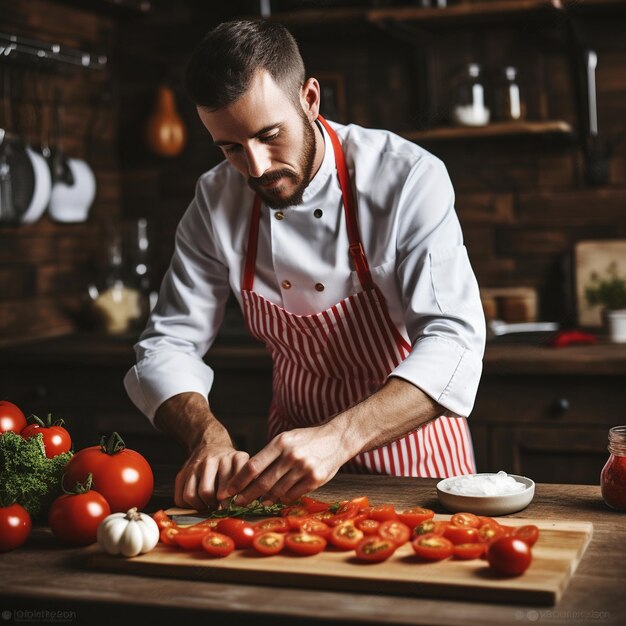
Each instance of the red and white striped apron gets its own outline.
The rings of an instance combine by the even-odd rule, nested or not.
[[[253,291],[261,202],[257,195],[253,204],[242,290],[243,312],[250,333],[265,343],[273,359],[273,397],[270,409],[268,435],[270,439],[282,431],[319,424],[376,392],[385,382],[389,373],[408,356],[411,347],[392,322],[382,293],[373,281],[359,235],[356,206],[343,151],[337,134],[320,115],[320,120],[331,137],[342,195],[350,245],[349,249],[362,289],[326,310],[313,315],[295,315]],[[471,439],[466,419],[441,416],[418,429],[384,446],[359,454],[343,467],[343,471],[400,476],[445,477],[476,472]]]

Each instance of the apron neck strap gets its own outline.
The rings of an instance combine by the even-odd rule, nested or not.
[[[339,138],[334,130],[320,114],[317,118],[326,130],[331,140],[333,149],[338,177],[341,190],[349,242],[349,253],[351,257],[361,285],[364,290],[373,288],[373,281],[360,237],[358,226],[356,204],[344,153]],[[261,201],[259,196],[255,194],[249,231],[247,251],[242,284],[242,289],[246,291],[252,290],[256,263]]]

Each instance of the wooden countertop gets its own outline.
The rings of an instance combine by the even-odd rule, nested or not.
[[[243,585],[106,573],[88,570],[85,565],[85,549],[61,547],[45,526],[36,527],[29,541],[20,549],[0,555],[0,611],[48,611],[61,610],[71,612],[68,623],[105,623],[139,623],[190,623],[295,625],[332,624],[444,624],[455,625],[478,624],[497,625],[530,623],[623,624],[626,617],[626,597],[624,593],[626,528],[624,514],[611,511],[602,503],[598,486],[537,484],[535,500],[523,512],[510,516],[566,520],[591,521],[594,525],[593,539],[560,602],[553,607],[485,603],[283,588],[260,585]],[[321,498],[336,500],[366,493],[375,503],[390,502],[404,508],[418,503],[444,513],[435,497],[435,479],[423,479],[340,475],[316,492]],[[155,494],[146,511],[173,506],[172,493],[175,468],[155,468],[156,484]]]
[[[484,373],[490,375],[507,374],[564,375],[591,375],[620,376],[626,374],[626,344],[599,343],[593,346],[571,346],[564,348],[556,348],[518,343],[496,343],[487,343],[484,360]],[[134,364],[133,338],[119,338],[96,334],[76,334],[9,345],[0,346],[0,355],[10,363],[28,365],[33,363],[103,365],[118,366],[124,370]],[[260,343],[247,340],[234,343],[219,340],[209,352],[205,360],[213,367],[226,369],[267,370],[271,365],[270,357]]]

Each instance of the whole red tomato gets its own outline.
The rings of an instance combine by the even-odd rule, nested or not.
[[[51,414],[49,413],[45,422],[35,415],[31,415],[28,419],[29,423],[21,432],[21,436],[25,439],[33,437],[40,433],[42,434],[46,457],[51,458],[63,453],[70,451],[72,444],[71,438],[69,433],[63,426],[63,419],[57,420],[53,423]]]
[[[26,427],[27,423],[25,415],[18,406],[8,401],[0,400],[0,433],[9,432],[9,431],[20,435],[22,429]]]
[[[48,514],[48,523],[54,535],[65,543],[76,545],[88,545],[96,542],[98,525],[111,513],[110,506],[104,497],[98,492],[91,490],[92,478],[89,474],[84,485],[80,483],[76,484],[74,492],[67,491],[53,501]]]
[[[133,507],[142,510],[151,498],[154,485],[154,477],[150,466],[144,457],[137,452],[126,448],[124,443],[118,433],[114,432],[108,439],[103,435],[99,446],[91,446],[77,451],[66,467],[63,481],[66,488],[78,482],[84,482],[90,472],[93,476],[93,486],[108,501],[112,512],[124,512]]]
[[[5,552],[16,548],[22,545],[26,540],[30,533],[32,525],[30,515],[18,502],[6,507],[0,507],[0,552]]]
[[[491,567],[502,574],[513,576],[520,575],[528,568],[532,560],[532,554],[529,545],[520,539],[513,536],[504,536],[490,543],[487,549],[487,559]]]

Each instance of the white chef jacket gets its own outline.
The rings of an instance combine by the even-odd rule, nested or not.
[[[412,346],[411,354],[389,374],[410,381],[455,415],[468,416],[473,406],[482,368],[486,331],[477,282],[470,264],[455,209],[453,188],[444,164],[428,151],[390,132],[330,122],[341,140],[356,195],[360,235],[374,280],[384,295],[393,323]],[[174,253],[160,290],[158,301],[135,348],[137,363],[125,376],[124,383],[130,398],[154,425],[154,412],[166,399],[183,392],[198,392],[207,398],[215,378],[212,368],[203,361],[218,332],[231,289],[241,306],[241,289],[253,195],[244,178],[226,160],[201,176],[192,202],[177,227]],[[319,125],[325,140],[324,161],[304,192],[302,204],[277,211],[262,204],[254,290],[294,314],[308,315],[324,311],[361,288],[348,253],[349,244],[332,144],[325,130]]]

